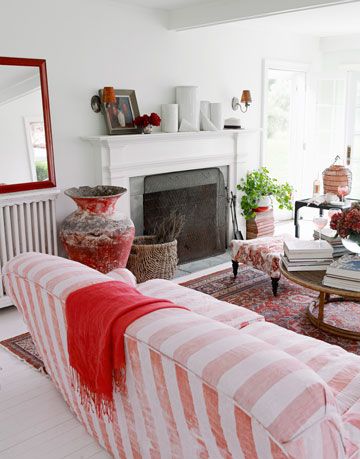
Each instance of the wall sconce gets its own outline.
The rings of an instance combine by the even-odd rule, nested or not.
[[[116,98],[115,91],[113,87],[104,87],[102,93],[102,101],[105,105],[112,104],[116,103]]]
[[[103,90],[99,91],[100,97],[97,95],[92,96],[91,101],[91,107],[92,109],[95,113],[99,113],[101,110],[101,103],[102,103],[108,108],[111,104],[115,104],[116,102],[116,96],[115,91],[113,87],[104,87]]]
[[[233,97],[232,102],[232,108],[235,112],[239,107],[244,114],[248,109],[248,108],[252,102],[252,100],[250,90],[243,90],[240,102],[237,97]],[[245,109],[243,109],[241,104],[245,104]]]

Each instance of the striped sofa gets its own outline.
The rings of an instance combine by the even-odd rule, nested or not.
[[[126,390],[115,394],[116,415],[112,422],[85,409],[71,383],[68,359],[64,307],[67,294],[83,286],[107,281],[111,278],[78,263],[51,256],[32,253],[17,256],[6,265],[2,273],[7,291],[23,316],[54,384],[74,414],[90,434],[115,458],[191,458],[277,459],[290,458],[313,459],[360,458],[360,358],[337,347],[302,336],[268,323],[258,314],[164,280],[149,281],[137,286],[138,290],[147,295],[169,299],[191,310],[172,309],[156,311],[137,320],[127,329],[125,338],[127,367]],[[129,282],[135,282],[128,274],[120,271],[111,275]]]

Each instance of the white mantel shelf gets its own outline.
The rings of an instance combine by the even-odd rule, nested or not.
[[[93,143],[123,144],[146,143],[151,143],[163,141],[167,142],[176,141],[201,140],[225,137],[234,137],[255,133],[259,133],[261,129],[223,129],[225,130],[213,131],[181,132],[173,133],[167,133],[157,132],[150,134],[117,135],[91,136],[85,136],[81,138],[84,140]]]
[[[230,129],[229,130],[170,133],[162,133],[104,136],[90,136],[81,138],[92,146],[97,184],[122,186],[130,191],[119,200],[118,209],[127,215],[131,217],[131,210],[130,201],[133,191],[131,185],[131,178],[160,174],[208,168],[228,167],[227,182],[229,189],[235,191],[240,179],[245,176],[249,168],[249,159],[258,155],[261,129]],[[229,225],[229,236],[231,236],[231,229]]]

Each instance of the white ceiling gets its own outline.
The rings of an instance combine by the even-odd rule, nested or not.
[[[360,34],[360,1],[356,0],[351,3],[347,3],[288,13],[273,15],[260,18],[245,20],[239,22],[240,26],[244,26],[268,31],[274,28],[304,34],[309,34],[322,37],[323,36]],[[169,10],[176,14],[176,10],[180,8],[191,7],[208,4],[220,4],[224,1],[224,7],[227,3],[227,0],[117,0],[123,3],[131,4],[145,7]]]
[[[276,15],[244,21],[240,23],[248,27],[266,31],[273,30],[282,30],[296,33],[313,35],[321,37],[340,35],[360,34],[360,2],[356,2],[345,4],[326,7],[315,9]]]
[[[126,3],[145,7],[152,8],[168,10],[175,10],[181,8],[200,4],[209,3],[213,2],[215,0],[122,0],[122,3]]]

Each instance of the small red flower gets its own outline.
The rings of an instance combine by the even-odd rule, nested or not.
[[[137,116],[134,120],[134,124],[139,127],[142,127],[142,116]]]
[[[345,238],[351,233],[356,233],[360,234],[360,203],[356,203],[352,204],[352,207],[341,212],[334,214],[331,219],[330,223],[330,227],[337,232],[340,237]]]
[[[150,121],[150,117],[149,116],[145,114],[145,115],[142,116],[142,127],[145,127],[149,125],[150,123],[151,125]]]
[[[159,126],[161,122],[161,118],[155,113],[151,113],[151,115],[150,116],[146,114],[139,116],[134,119],[134,124],[139,127],[143,128],[149,125],[149,124],[155,126]]]
[[[153,112],[150,116],[150,124],[154,126],[160,126],[161,120],[161,118],[157,114]]]

